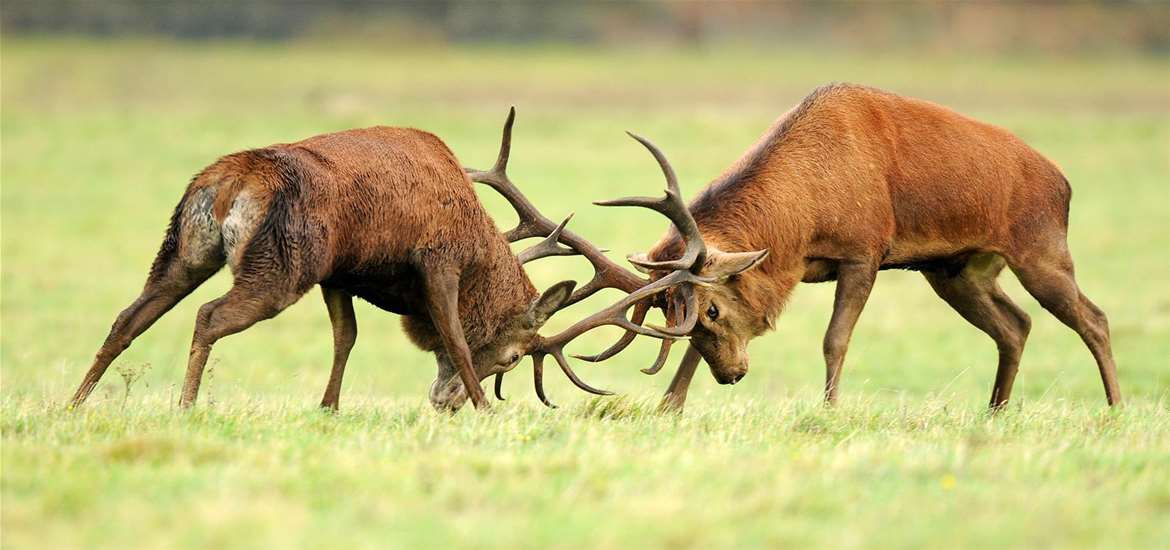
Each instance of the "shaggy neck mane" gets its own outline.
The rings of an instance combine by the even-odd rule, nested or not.
[[[514,316],[526,310],[538,293],[520,264],[512,253],[507,242],[488,218],[492,233],[484,246],[492,250],[484,256],[484,262],[477,267],[477,272],[465,282],[466,286],[460,293],[460,315],[464,321],[465,337],[472,350],[492,340],[505,323]]]

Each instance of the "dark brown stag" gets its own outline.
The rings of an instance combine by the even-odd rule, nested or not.
[[[1080,335],[1097,362],[1109,405],[1121,401],[1105,314],[1079,291],[1066,242],[1071,191],[1066,179],[1054,164],[1006,130],[971,119],[935,104],[855,85],[830,85],[816,90],[778,120],[749,151],[698,195],[688,208],[702,236],[702,246],[673,229],[647,254],[630,257],[632,262],[659,279],[693,258],[706,258],[696,275],[725,270],[728,262],[744,273],[713,285],[675,290],[644,303],[663,308],[671,320],[701,312],[700,321],[690,332],[690,346],[662,402],[665,408],[682,408],[692,376],[701,357],[719,383],[736,383],[748,372],[747,342],[773,327],[793,287],[801,282],[837,281],[834,308],[823,345],[826,374],[824,397],[830,403],[837,399],[842,366],[850,336],[880,269],[920,270],[936,293],[965,319],[995,340],[1000,359],[990,402],[994,409],[1008,402],[1031,319],[997,286],[996,277],[1007,265],[1042,306]],[[634,337],[630,335],[593,360],[614,355]]]
[[[355,295],[382,309],[403,315],[403,325],[414,344],[436,354],[439,372],[429,394],[436,408],[457,410],[468,396],[479,409],[488,406],[479,381],[514,367],[523,355],[553,353],[568,376],[582,389],[604,395],[577,379],[559,351],[570,335],[544,340],[536,332],[557,309],[590,293],[589,287],[572,295],[573,282],[558,283],[539,297],[520,264],[547,254],[548,241],[516,256],[481,206],[456,157],[435,135],[412,129],[377,127],[324,135],[225,156],[195,176],[178,204],[141,296],[119,315],[71,402],[76,407],[88,397],[112,361],[161,316],[227,263],[235,277],[229,293],[199,308],[180,405],[187,408],[195,402],[210,349],[216,341],[276,315],[319,284],[333,325],[335,351],[332,370],[321,405],[336,409],[346,362],[358,332],[351,300]],[[528,230],[523,236],[560,236],[555,226]],[[597,249],[576,237],[572,242],[593,259]],[[628,323],[628,328],[659,337],[658,332]]]

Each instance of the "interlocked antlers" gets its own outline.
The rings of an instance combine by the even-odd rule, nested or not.
[[[644,145],[656,159],[667,181],[664,197],[657,199],[646,197],[631,197],[594,203],[603,206],[639,206],[658,211],[670,219],[685,242],[685,253],[680,259],[668,261],[648,261],[628,256],[630,262],[648,272],[654,270],[686,270],[697,276],[705,263],[707,254],[706,247],[694,219],[682,198],[675,172],[662,151],[649,140],[628,132],[630,136]],[[698,314],[692,285],[685,284],[680,286],[674,297],[663,306],[667,319],[676,328],[670,333],[680,336],[691,333],[697,322]],[[619,341],[605,351],[592,356],[574,356],[580,359],[591,362],[599,362],[618,354],[628,346],[638,333],[628,329]],[[674,339],[663,339],[657,358],[652,366],[641,371],[647,374],[655,374],[664,366]],[[636,305],[635,316],[640,324],[653,303],[649,300],[645,300]],[[703,283],[712,281],[704,278]]]
[[[490,171],[466,170],[473,181],[489,185],[499,193],[513,206],[519,217],[518,225],[504,234],[510,243],[533,237],[546,237],[541,243],[523,251],[518,256],[522,263],[549,256],[581,254],[594,266],[595,275],[588,283],[575,291],[565,306],[574,304],[605,288],[615,288],[630,293],[646,285],[646,280],[609,260],[601,250],[574,233],[564,229],[567,219],[559,226],[543,215],[518,189],[510,180],[506,172],[510,154],[511,136],[515,115],[514,106],[510,111],[504,127],[500,151],[495,165]],[[558,242],[566,244],[569,248],[558,246]]]
[[[607,391],[596,389],[581,381],[571,369],[564,355],[564,346],[580,335],[600,326],[609,325],[623,327],[627,332],[618,343],[602,353],[590,357],[573,356],[588,361],[599,361],[613,356],[624,349],[639,334],[662,339],[663,345],[655,365],[643,372],[653,373],[660,369],[673,340],[684,338],[694,327],[698,317],[692,285],[710,283],[715,280],[698,275],[706,256],[706,250],[696,224],[682,200],[674,172],[662,152],[646,139],[630,134],[655,156],[667,180],[666,196],[660,198],[632,197],[594,203],[603,206],[638,206],[655,210],[670,219],[685,241],[686,251],[681,259],[664,262],[631,260],[635,265],[648,270],[675,270],[668,275],[653,281],[641,277],[609,260],[602,250],[565,228],[571,215],[558,225],[540,213],[510,180],[506,173],[515,113],[513,106],[504,126],[500,151],[495,165],[490,171],[466,170],[471,180],[492,186],[517,210],[519,224],[505,234],[510,243],[532,237],[545,237],[540,243],[521,252],[517,257],[522,263],[554,255],[584,255],[596,271],[589,283],[576,290],[563,307],[576,303],[605,288],[616,288],[628,293],[622,300],[576,323],[553,337],[538,337],[529,353],[533,358],[535,387],[539,398],[546,405],[553,406],[545,396],[542,383],[544,357],[551,354],[568,378],[581,389],[599,395],[610,395]],[[671,288],[677,288],[675,304],[667,318],[673,326],[669,328],[642,325],[652,297]],[[495,388],[497,397],[501,399],[502,373],[496,375]],[[634,310],[632,319],[626,316],[631,306]]]

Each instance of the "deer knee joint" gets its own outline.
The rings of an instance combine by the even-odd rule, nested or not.
[[[195,343],[201,345],[209,345],[214,342],[215,338],[209,333],[212,325],[212,318],[217,305],[216,302],[210,302],[201,306],[196,316],[195,329]]]
[[[1021,344],[1026,340],[1030,333],[1032,326],[1032,322],[1028,314],[1021,312],[1018,317],[1019,325],[1019,333]]]

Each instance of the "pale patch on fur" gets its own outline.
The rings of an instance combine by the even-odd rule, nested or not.
[[[229,211],[222,224],[223,246],[230,268],[235,271],[246,244],[250,239],[261,219],[263,214],[261,206],[247,191],[241,191],[235,198]]]
[[[180,239],[181,243],[180,252],[182,262],[187,265],[203,265],[213,258],[217,259],[222,258],[222,238],[219,226],[213,215],[213,206],[216,190],[212,188],[204,188],[195,192],[185,204],[182,216]]]

